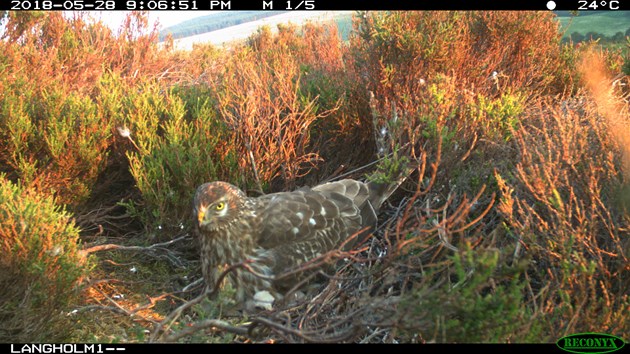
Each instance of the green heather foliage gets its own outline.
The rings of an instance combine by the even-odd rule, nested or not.
[[[539,341],[552,340],[541,337],[540,326],[530,322],[531,312],[527,305],[527,300],[524,295],[527,288],[522,274],[526,271],[527,261],[511,265],[505,259],[501,259],[501,252],[495,248],[489,248],[474,250],[469,243],[464,243],[461,250],[449,258],[453,261],[450,276],[453,282],[437,287],[432,284],[423,284],[414,289],[401,303],[400,314],[408,330],[404,332],[410,336],[416,335],[427,341],[454,342],[470,342],[474,343],[485,342],[497,343],[513,341],[516,337],[520,341]],[[426,278],[431,278],[434,274],[426,274]]]
[[[2,100],[2,110],[0,114],[0,126],[5,135],[4,153],[1,158],[12,170],[13,177],[17,177],[26,185],[35,185],[46,194],[57,194],[60,202],[77,206],[88,197],[92,186],[107,157],[108,140],[111,134],[107,121],[100,113],[98,108],[89,97],[76,93],[67,93],[55,86],[36,94],[15,88],[5,91]]]
[[[476,103],[471,107],[470,114],[473,120],[477,121],[485,133],[485,135],[494,140],[510,140],[512,132],[516,127],[519,121],[520,116],[524,109],[524,100],[523,95],[507,93],[501,93],[499,97],[490,99],[483,95],[478,95]]]
[[[124,26],[129,32],[129,37],[115,38],[109,29],[100,24],[88,25],[81,16],[66,20],[60,12],[10,12],[0,47],[0,159],[3,171],[13,180],[19,179],[25,186],[33,186],[46,195],[55,195],[58,201],[79,210],[89,197],[99,175],[107,165],[112,139],[114,112],[120,98],[99,90],[98,86],[107,71],[114,71],[126,82],[134,82],[140,73],[150,76],[150,71],[160,65],[151,34],[142,33],[143,18],[139,14],[129,17]],[[137,32],[132,36],[132,29]]]
[[[142,200],[138,206],[132,200],[128,205],[132,211],[138,215],[147,226],[179,227],[187,223],[190,215],[190,202],[196,187],[205,182],[215,180],[228,180],[238,184],[237,166],[234,150],[229,144],[231,137],[224,124],[218,119],[211,100],[203,95],[203,87],[180,89],[179,94],[189,101],[185,102],[174,91],[164,91],[155,83],[147,83],[135,92],[126,92],[122,103],[120,128],[127,131],[134,147],[126,152],[131,173],[142,196]]]
[[[4,175],[0,175],[0,299],[0,340],[4,342],[26,342],[63,340],[68,334],[61,325],[64,320],[66,307],[78,294],[76,286],[87,269],[85,256],[79,250],[79,230],[75,226],[68,213],[56,205],[52,197],[43,197],[33,190],[11,182]]]

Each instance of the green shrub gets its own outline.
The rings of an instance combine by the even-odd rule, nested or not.
[[[132,144],[126,154],[129,161],[129,167],[142,197],[140,201],[131,201],[126,204],[132,213],[140,217],[146,227],[153,230],[157,227],[182,227],[188,223],[190,212],[190,205],[195,189],[204,182],[215,180],[226,180],[239,185],[234,149],[229,145],[231,137],[224,124],[218,119],[211,100],[203,87],[180,89],[177,94],[173,91],[162,91],[161,87],[154,83],[147,83],[139,90],[135,91],[131,88],[125,94],[119,119],[121,131],[127,130]],[[183,101],[179,94],[188,101]]]
[[[0,342],[30,342],[41,341],[50,342],[63,339],[70,335],[64,325],[66,316],[63,312],[77,294],[77,285],[89,269],[89,261],[81,251],[78,241],[79,233],[68,213],[56,205],[53,197],[39,195],[35,191],[9,181],[4,175],[0,175],[0,247],[0,335]]]
[[[438,271],[430,271],[425,274],[425,280],[439,274],[438,279],[450,278],[449,282],[440,281],[440,286],[427,281],[420,282],[401,302],[398,312],[404,322],[403,328],[409,328],[403,332],[409,335],[420,335],[425,341],[452,342],[489,342],[534,341],[545,340],[539,336],[541,326],[531,322],[532,314],[524,295],[527,283],[522,279],[528,262],[520,262],[513,265],[502,255],[507,253],[498,249],[484,246],[473,249],[469,243],[465,243],[460,246],[461,250],[449,257],[452,263],[444,275],[444,267],[437,267]]]
[[[524,96],[517,93],[504,92],[497,98],[488,98],[482,95],[478,95],[476,102],[472,105],[470,114],[472,119],[478,122],[485,136],[497,142],[510,140],[512,132],[515,129],[521,114],[524,110]]]
[[[111,133],[108,120],[101,115],[97,106],[90,97],[76,92],[68,92],[59,85],[53,85],[43,89],[17,83],[6,84],[6,89],[0,100],[0,133],[4,138],[1,144],[4,151],[0,158],[9,168],[8,172],[13,176],[19,178],[25,186],[35,186],[43,193],[56,195],[59,202],[75,206],[80,204],[88,198],[92,187],[107,160],[107,150]]]
[[[351,50],[355,71],[361,74],[359,78],[368,90],[374,93],[379,113],[384,116],[390,113],[393,105],[407,121],[403,123],[408,131],[422,127],[422,134],[407,139],[416,144],[419,138],[436,137],[438,129],[445,140],[445,151],[449,151],[449,140],[454,140],[465,151],[470,143],[485,138],[493,140],[509,138],[509,128],[513,127],[528,100],[541,94],[565,92],[564,84],[576,75],[575,63],[570,61],[573,49],[559,46],[558,25],[551,15],[537,12],[456,12],[375,12],[356,16],[354,23],[356,33],[351,40]]]

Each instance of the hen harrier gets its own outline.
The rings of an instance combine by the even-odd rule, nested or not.
[[[225,265],[232,265],[245,262],[249,269],[238,268],[229,274],[228,279],[236,290],[237,301],[241,303],[251,300],[257,293],[267,291],[277,299],[287,290],[294,286],[303,274],[283,278],[277,275],[297,269],[306,262],[341,246],[348,238],[370,230],[376,225],[378,209],[400,183],[383,184],[346,179],[340,181],[327,183],[290,192],[281,192],[250,198],[236,186],[223,182],[206,183],[198,187],[195,195],[193,212],[195,228],[201,244],[202,271],[207,286],[213,288]]]

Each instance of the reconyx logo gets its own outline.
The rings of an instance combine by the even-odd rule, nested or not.
[[[598,353],[607,353],[616,351],[622,348],[626,344],[621,338],[606,334],[596,333],[579,333],[560,338],[556,343],[559,348],[566,351],[574,353],[587,353],[591,354]]]

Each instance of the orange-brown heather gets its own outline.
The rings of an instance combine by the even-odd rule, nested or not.
[[[560,28],[553,12],[447,11],[355,13],[349,40],[342,40],[333,22],[263,28],[243,42],[223,46],[197,45],[190,51],[175,50],[172,41],[157,44],[158,30],[148,27],[146,13],[132,13],[117,32],[87,20],[85,13],[66,18],[59,12],[0,13],[4,25],[0,49],[0,299],[0,341],[109,341],[142,342],[150,339],[185,342],[318,341],[375,342],[550,342],[570,333],[599,332],[622,336],[630,332],[628,322],[630,275],[630,139],[627,76],[621,72],[622,54],[601,48],[595,43],[578,46],[561,43]],[[322,276],[321,286],[296,299],[289,308],[276,308],[253,316],[250,325],[233,308],[233,289],[222,288],[217,298],[173,313],[176,307],[200,294],[201,287],[184,287],[200,277],[198,246],[189,236],[192,193],[203,182],[222,180],[237,185],[251,195],[292,189],[342,177],[391,180],[401,171],[410,171],[406,181],[381,209],[379,226],[370,239],[356,249],[325,254],[319,261],[338,265],[333,272]],[[157,322],[169,315],[177,320],[165,326]]]

